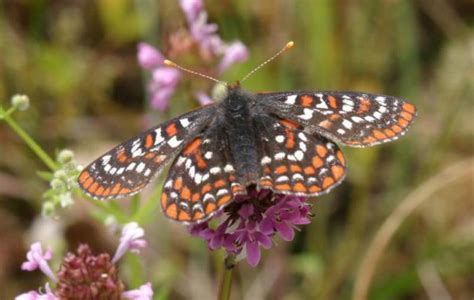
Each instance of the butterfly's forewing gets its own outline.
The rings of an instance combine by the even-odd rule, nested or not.
[[[389,96],[348,92],[289,92],[287,93],[274,93],[261,95],[262,104],[266,110],[285,118],[289,118],[306,126],[306,131],[315,132],[348,146],[359,147],[369,146],[394,140],[403,135],[416,116],[416,109],[414,105],[401,99]]]
[[[279,120],[265,115],[258,119],[257,125],[261,138],[261,177],[257,184],[259,188],[270,189],[278,193],[306,196],[315,196],[327,192],[342,181],[346,174],[345,160],[343,154],[336,144],[319,135],[312,135],[304,132],[302,127],[292,121],[283,119]]]
[[[215,111],[215,106],[211,105],[188,113],[152,128],[110,150],[93,162],[82,171],[78,178],[79,185],[84,192],[95,199],[117,198],[131,195],[139,191],[162,170],[166,163],[173,159],[180,150],[210,122]]]
[[[207,220],[220,209],[231,202],[236,194],[246,192],[245,187],[238,182],[235,173],[235,169],[231,161],[226,139],[220,134],[224,133],[217,128],[193,139],[181,152],[176,158],[171,167],[162,192],[161,203],[162,210],[167,217],[185,223],[198,223]]]

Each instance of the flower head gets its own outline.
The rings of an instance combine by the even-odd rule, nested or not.
[[[164,57],[159,50],[158,50],[152,46],[146,43],[143,42],[138,44],[137,58],[140,65],[142,67],[146,69],[150,69],[151,70],[158,67],[162,65],[164,60]]]
[[[248,59],[249,53],[247,48],[242,42],[238,41],[236,41],[226,47],[224,55],[220,63],[219,64],[218,69],[219,73],[221,73],[227,69],[227,68],[233,64],[238,62],[242,62]]]
[[[261,258],[261,248],[268,249],[273,245],[272,239],[275,235],[279,235],[284,241],[291,241],[294,237],[294,231],[298,226],[310,223],[310,206],[306,201],[305,197],[276,194],[269,190],[263,190],[257,191],[255,187],[250,187],[246,195],[240,195],[229,205],[224,210],[222,215],[225,219],[214,229],[210,226],[208,222],[190,227],[190,233],[207,241],[210,249],[224,248],[228,252],[234,254],[238,254],[245,250],[247,260],[251,266],[256,266],[259,262]]]

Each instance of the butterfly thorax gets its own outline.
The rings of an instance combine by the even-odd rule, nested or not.
[[[228,93],[222,103],[224,115],[224,126],[235,170],[239,181],[245,185],[257,182],[259,166],[258,161],[258,156],[256,144],[256,134],[255,129],[252,125],[252,108],[254,101],[251,94],[245,92],[238,87],[230,87]]]

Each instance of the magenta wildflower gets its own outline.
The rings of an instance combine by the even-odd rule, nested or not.
[[[47,261],[52,258],[52,251],[49,249],[43,252],[41,244],[38,242],[34,242],[30,247],[30,249],[27,254],[27,260],[21,266],[22,270],[29,271],[33,271],[39,268],[42,272],[50,278],[54,282],[58,281],[50,267]]]
[[[137,254],[139,253],[140,249],[147,247],[147,241],[141,238],[144,237],[144,231],[136,222],[132,222],[125,225],[122,230],[122,235],[120,239],[120,242],[113,259],[112,260],[113,263],[117,262],[127,251],[130,251]]]
[[[211,104],[214,102],[211,97],[210,97],[205,93],[203,91],[199,91],[195,93],[195,96],[201,106],[203,106]]]
[[[248,50],[242,42],[238,41],[236,41],[226,47],[224,55],[220,63],[219,64],[218,69],[219,73],[221,73],[231,66],[233,64],[238,62],[242,62],[248,59],[249,54]]]
[[[162,65],[164,60],[164,57],[159,50],[148,44],[143,42],[138,44],[138,49],[137,56],[139,64],[144,68],[147,69],[151,70],[158,67]]]
[[[152,288],[151,283],[147,283],[137,288],[139,289],[130,290],[122,293],[122,297],[126,299],[137,300],[151,300],[153,296],[153,292]]]
[[[181,0],[180,3],[182,9],[185,14],[186,18],[188,22],[192,22],[197,19],[199,15],[203,10],[203,1],[201,0]]]
[[[229,205],[224,210],[222,215],[225,219],[214,229],[209,226],[209,222],[196,225],[190,226],[190,233],[207,241],[210,249],[224,248],[227,252],[234,254],[238,254],[245,250],[247,260],[251,266],[256,266],[259,262],[261,258],[261,248],[268,249],[272,247],[272,239],[276,234],[286,241],[291,241],[294,237],[294,231],[298,225],[302,225],[310,223],[310,206],[306,201],[305,197],[276,194],[269,190],[262,190],[258,191],[253,187],[249,187],[247,195],[240,195]]]

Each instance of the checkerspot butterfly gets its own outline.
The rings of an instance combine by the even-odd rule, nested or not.
[[[100,200],[133,195],[141,190],[170,162],[171,166],[162,191],[161,202],[162,210],[167,217],[188,224],[200,223],[207,220],[233,200],[236,195],[244,193],[249,185],[255,185],[257,189],[270,189],[276,193],[307,196],[317,196],[329,191],[343,180],[346,174],[346,164],[344,156],[337,144],[354,147],[367,147],[394,140],[405,134],[416,115],[416,109],[414,105],[402,99],[389,96],[352,92],[327,92],[299,91],[253,94],[243,90],[238,83],[228,86],[226,95],[221,102],[202,107],[156,126],[113,148],[86,167],[79,176],[79,185],[86,194]]]

